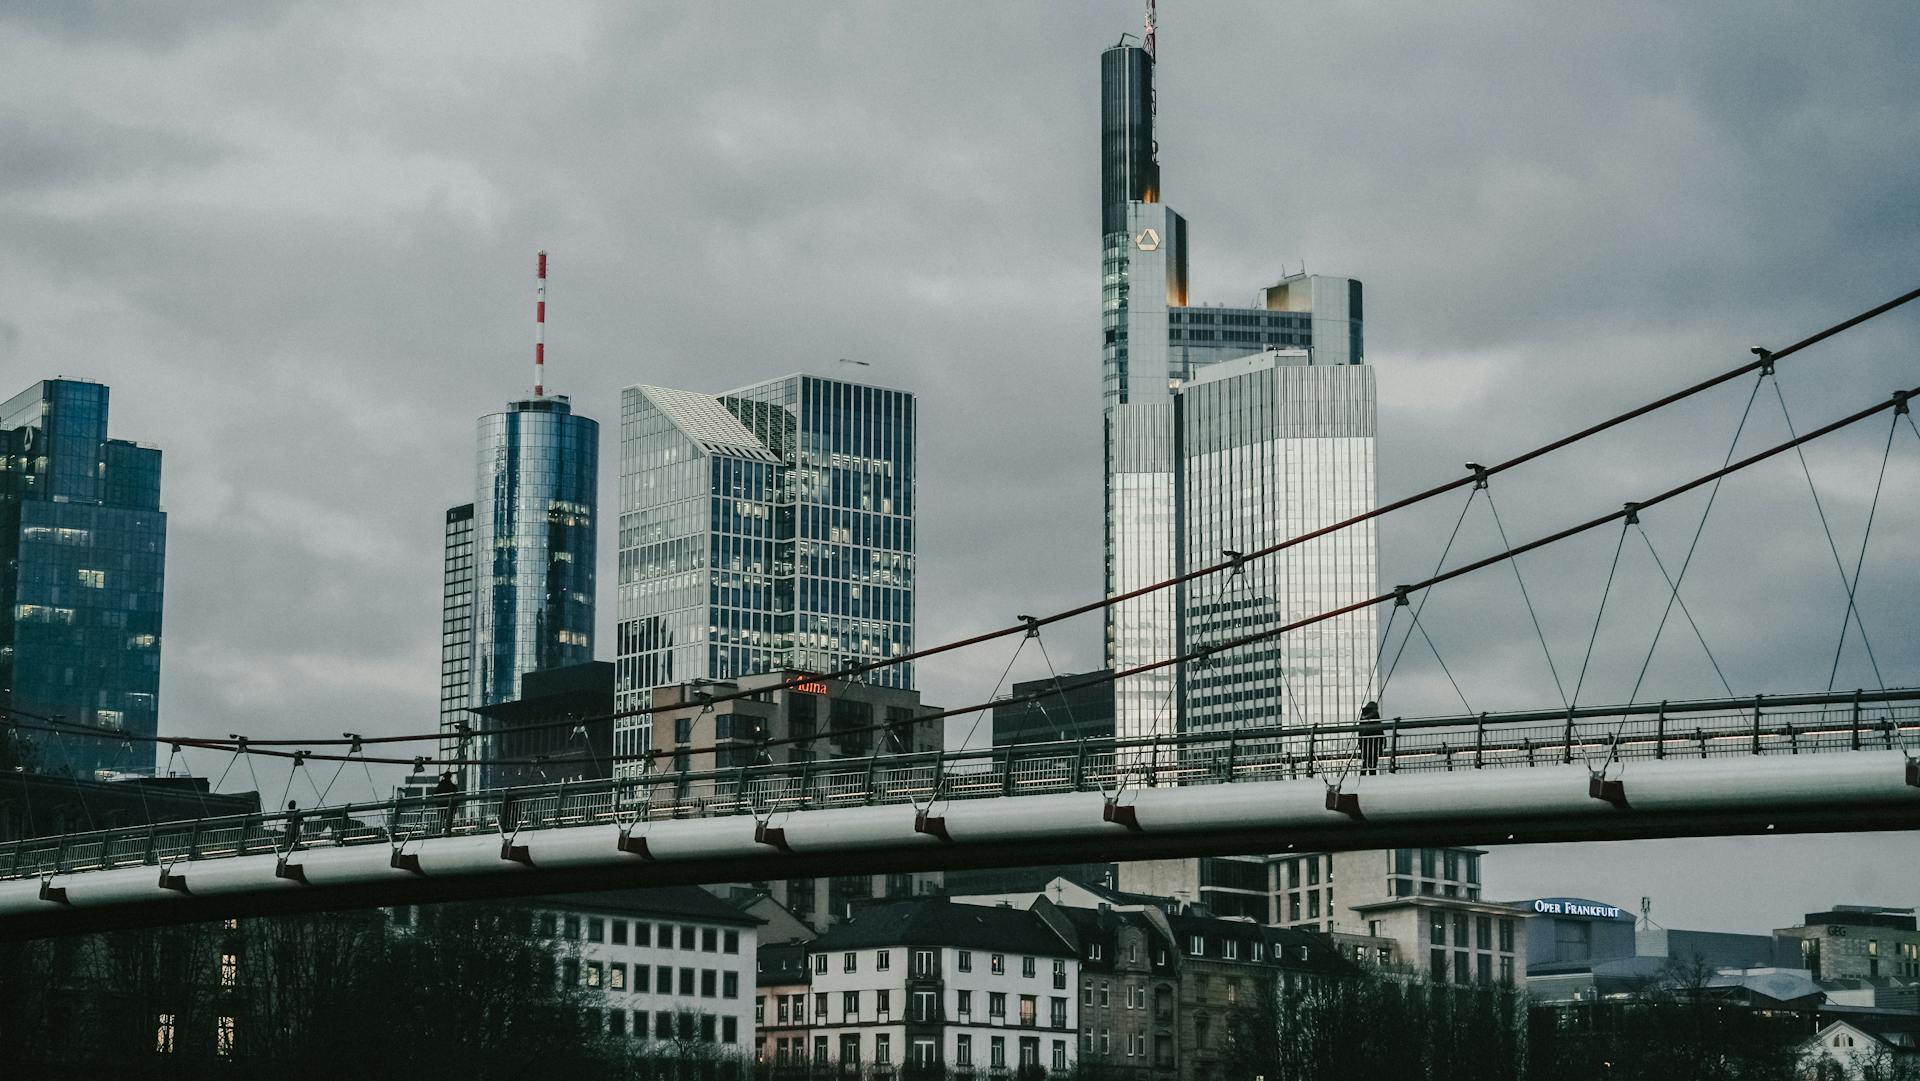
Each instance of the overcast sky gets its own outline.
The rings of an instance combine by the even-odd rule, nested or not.
[[[62,373],[111,384],[113,433],[163,447],[170,522],[162,729],[194,735],[419,731],[435,725],[442,509],[472,499],[475,418],[529,392],[533,252],[551,251],[548,385],[603,424],[601,656],[610,658],[618,389],[639,381],[715,391],[795,370],[855,374],[920,395],[920,640],[926,644],[1093,597],[1101,591],[1097,54],[1140,20],[1133,3],[1087,4],[121,4],[0,0],[0,393]],[[1165,199],[1190,218],[1195,299],[1233,303],[1299,265],[1365,281],[1367,357],[1379,371],[1382,498],[1421,488],[1717,372],[1920,284],[1920,84],[1911,76],[1920,10],[1909,3],[1515,3],[1170,3],[1161,11],[1159,113]],[[1920,904],[1920,843],[1901,834],[1501,850],[1489,862],[1491,895],[1583,894],[1630,907],[1646,894],[1669,925],[1762,931],[1834,902]],[[1685,595],[1736,694],[1825,688],[1845,600],[1798,461],[1787,457],[1729,482],[1707,526]],[[1746,381],[1495,482],[1501,517],[1517,542],[1718,466],[1752,386]],[[1559,702],[1509,572],[1498,567],[1436,594],[1423,619],[1476,711]],[[1920,438],[1896,438],[1863,572],[1862,614],[1886,684],[1919,680]],[[1920,382],[1920,311],[1900,313],[1781,364],[1779,385],[1801,430]],[[1560,673],[1577,673],[1617,533],[1603,531],[1525,562]],[[1658,575],[1643,545],[1626,550],[1580,700],[1624,700],[1658,620]],[[1843,561],[1851,572],[1888,433],[1878,418],[1807,453]],[[1381,525],[1382,584],[1428,574],[1461,504],[1454,498]],[[1676,624],[1655,658],[1642,699],[1723,693],[1696,642]],[[983,700],[1009,657],[998,645],[921,668],[925,697],[943,705]],[[1410,648],[1383,705],[1407,716],[1459,708],[1431,656]],[[1652,542],[1675,568],[1701,512],[1698,497],[1648,514]],[[1098,666],[1100,629],[1095,621],[1048,637],[1062,670]],[[1753,450],[1785,437],[1780,405],[1765,387],[1740,446]],[[1498,549],[1484,505],[1466,519],[1454,560]],[[1842,688],[1878,682],[1854,638],[1836,676]],[[1013,678],[1046,674],[1030,650]]]

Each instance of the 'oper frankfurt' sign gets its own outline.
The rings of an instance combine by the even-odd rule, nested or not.
[[[1622,912],[1618,907],[1604,905],[1572,899],[1539,899],[1532,902],[1536,912],[1546,914],[1577,916],[1617,919],[1622,917]]]

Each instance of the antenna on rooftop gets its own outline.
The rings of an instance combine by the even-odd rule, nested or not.
[[[541,249],[537,256],[536,319],[536,338],[534,354],[534,367],[535,379],[534,394],[536,398],[544,395],[544,336],[547,276],[547,252]]]

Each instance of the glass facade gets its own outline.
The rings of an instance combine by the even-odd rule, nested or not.
[[[1103,363],[1106,585],[1111,597],[1220,561],[1222,550],[1250,551],[1374,505],[1372,373],[1363,367],[1361,283],[1323,275],[1295,274],[1259,291],[1255,306],[1240,309],[1190,304],[1186,220],[1162,203],[1153,118],[1155,63],[1142,48],[1123,45],[1107,49],[1102,60]],[[1352,720],[1362,703],[1374,624],[1368,611],[1186,668],[1172,667],[1122,678],[1115,691],[1115,730],[1122,738],[1174,734],[1191,728]],[[1164,659],[1225,638],[1264,630],[1374,592],[1373,535],[1370,526],[1300,547],[1228,579],[1210,579],[1116,604],[1107,613],[1107,661],[1122,670]]]
[[[65,722],[148,736],[157,731],[166,516],[159,508],[161,451],[107,437],[109,389],[101,384],[62,379],[38,382],[0,407],[0,704],[60,718]],[[43,736],[36,741],[38,769],[87,775],[120,772],[153,773],[153,745],[114,738]]]
[[[473,503],[448,509],[445,522],[443,569],[443,603],[440,711],[442,738],[440,749],[442,759],[463,757],[459,739],[452,735],[464,723],[470,723],[474,622],[474,594]]]
[[[567,396],[551,395],[512,402],[505,411],[484,416],[478,421],[476,499],[469,509],[455,506],[447,514],[443,586],[441,730],[452,731],[463,713],[477,730],[485,727],[467,710],[519,699],[526,673],[584,663],[593,659],[598,449],[598,423],[573,413]],[[457,686],[457,672],[465,666],[467,690],[463,700]],[[473,746],[481,758],[493,753],[486,740]],[[442,747],[457,751],[460,740],[448,735]],[[479,771],[468,771],[468,785],[479,783]]]
[[[784,669],[827,671],[908,652],[913,641],[915,398],[909,393],[814,376],[794,375],[716,396],[649,386],[628,387],[623,394],[616,706],[621,710],[645,707],[653,687],[704,679],[732,679]],[[653,743],[648,717],[625,718],[616,732],[616,753],[639,754]],[[912,687],[911,664],[873,672],[868,680],[887,687]]]

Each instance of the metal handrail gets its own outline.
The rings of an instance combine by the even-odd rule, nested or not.
[[[468,794],[426,795],[308,809],[292,819],[283,812],[176,821],[0,843],[0,879],[342,846],[390,843],[405,839],[673,818],[764,814],[798,809],[991,798],[1001,795],[1115,790],[1123,785],[1162,787],[1352,774],[1519,768],[1552,762],[1718,757],[1920,748],[1920,688],[1422,718],[1297,728],[1275,727],[1141,739],[1082,739],[948,752],[924,751],[805,763],[767,763],[743,767],[495,789]]]

